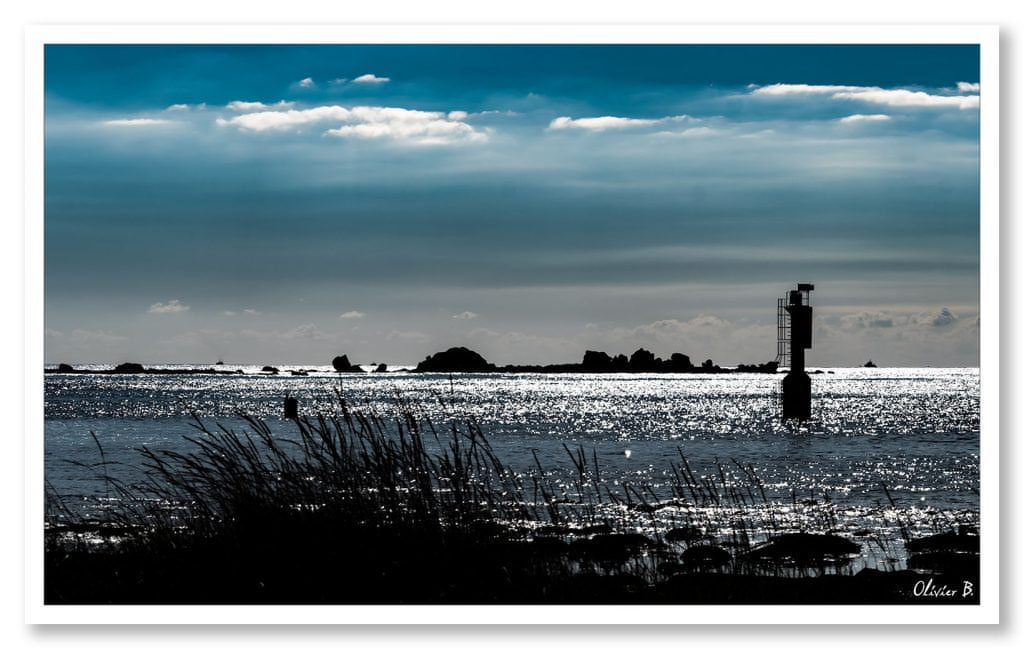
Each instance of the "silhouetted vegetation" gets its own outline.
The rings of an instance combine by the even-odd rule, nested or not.
[[[534,469],[517,473],[500,462],[476,423],[438,428],[406,406],[401,417],[389,420],[367,408],[354,411],[341,399],[336,415],[297,419],[295,439],[277,438],[265,422],[247,416],[247,430],[237,431],[196,421],[189,452],[142,449],[144,478],[131,484],[107,476],[107,461],[97,441],[100,460],[89,468],[106,481],[113,505],[102,517],[87,518],[48,491],[45,590],[47,603],[438,603],[865,602],[961,603],[974,600],[912,597],[918,572],[862,570],[854,576],[846,566],[861,551],[861,544],[835,534],[786,529],[752,466],[717,464],[715,472],[697,474],[682,454],[673,468],[672,498],[657,498],[649,486],[603,482],[594,452],[565,447],[573,465],[573,480],[554,480],[537,459]],[[977,579],[977,554],[967,531],[920,544],[927,552],[957,552],[957,560],[934,569],[936,574]],[[836,525],[830,509],[823,507],[817,528],[828,531]]]

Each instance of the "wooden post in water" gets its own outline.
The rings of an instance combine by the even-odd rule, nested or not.
[[[288,394],[286,394],[284,401],[284,418],[297,419],[298,417],[298,402],[297,398],[293,397]]]

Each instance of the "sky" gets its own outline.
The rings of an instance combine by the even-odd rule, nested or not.
[[[628,354],[641,346],[664,358],[677,351],[726,366],[774,359],[776,299],[798,282],[814,282],[814,343],[808,365],[977,366],[979,353],[979,54],[977,46],[905,45],[594,45],[362,45],[358,46],[48,45],[45,52],[45,360],[49,363],[186,363],[327,364],[340,353],[359,363],[412,364],[448,346],[466,345],[497,364],[578,362],[587,348]]]

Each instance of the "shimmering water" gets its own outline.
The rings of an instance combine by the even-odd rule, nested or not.
[[[333,413],[336,393],[385,415],[399,414],[402,401],[437,424],[468,419],[478,422],[507,466],[526,472],[534,468],[534,453],[555,481],[569,482],[572,465],[562,444],[596,455],[606,484],[616,490],[624,483],[649,486],[659,497],[671,497],[672,467],[683,455],[698,474],[718,474],[718,465],[753,465],[774,505],[771,514],[788,516],[792,526],[821,524],[824,505],[832,528],[850,531],[867,527],[892,535],[897,520],[922,530],[955,521],[976,523],[979,499],[979,378],[977,369],[841,369],[812,377],[814,418],[802,426],[783,422],[779,416],[778,392],[781,375],[425,375],[397,373],[337,377],[324,366],[306,376],[260,376],[258,367],[225,366],[245,372],[236,376],[46,375],[45,476],[57,491],[87,504],[104,495],[102,483],[68,460],[95,462],[100,456],[89,431],[98,437],[108,460],[123,463],[107,470],[126,472],[139,465],[138,447],[184,450],[190,414],[241,429],[240,411],[265,418],[282,437],[292,435],[295,423],[281,419],[284,393],[299,397],[301,414]]]

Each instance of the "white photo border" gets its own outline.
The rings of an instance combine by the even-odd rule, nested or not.
[[[999,423],[999,28],[993,25],[648,25],[470,25],[359,24],[355,25],[66,25],[30,26],[25,29],[25,345],[24,349],[25,575],[25,622],[32,624],[514,624],[992,624],[999,623]],[[575,605],[508,605],[158,606],[101,606],[45,605],[43,598],[43,433],[44,231],[43,227],[44,77],[44,45],[57,43],[272,44],[388,44],[588,43],[616,44],[975,44],[980,46],[980,293],[981,463],[981,592],[979,605],[645,605],[635,606]]]

